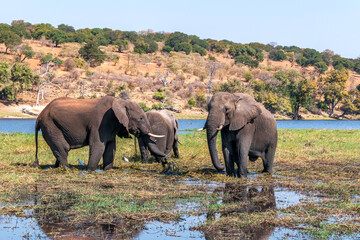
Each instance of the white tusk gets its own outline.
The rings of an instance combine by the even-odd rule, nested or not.
[[[164,135],[157,135],[150,133],[148,133],[149,136],[157,138],[162,138],[166,136]]]
[[[201,128],[196,130],[199,131],[199,132],[204,130],[204,128]]]
[[[223,127],[223,125],[220,125],[217,129],[219,132]]]

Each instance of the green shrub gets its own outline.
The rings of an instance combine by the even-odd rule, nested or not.
[[[165,99],[166,97],[166,95],[161,92],[157,92],[159,93],[155,93],[153,97],[155,99],[161,101]]]
[[[172,50],[173,51],[172,47],[166,45],[166,47],[165,45],[162,49],[163,52],[168,52],[169,54]]]
[[[85,73],[87,77],[91,77],[90,76],[94,75],[94,72],[92,71],[87,70],[86,73]]]
[[[151,108],[147,107],[147,105],[145,103],[141,102],[137,104],[142,108],[144,112],[147,112],[151,110]]]
[[[188,99],[188,106],[191,108],[195,106],[196,102],[195,98],[192,97]]]
[[[152,106],[152,109],[158,110],[163,108],[164,107],[162,103],[156,104],[155,102]]]
[[[247,82],[251,81],[253,79],[253,75],[249,72],[245,72],[247,73],[244,73],[244,77]]]
[[[83,59],[77,58],[73,58],[74,64],[75,62],[76,67],[80,68],[84,68],[85,66],[85,61]]]
[[[270,59],[274,61],[281,61],[286,59],[286,56],[284,52],[285,51],[279,50],[275,51],[270,52],[269,56],[269,60]]]
[[[192,51],[198,53],[202,56],[205,56],[207,54],[206,50],[202,47],[196,44],[194,46],[193,44]]]

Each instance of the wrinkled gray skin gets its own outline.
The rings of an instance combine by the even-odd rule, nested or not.
[[[160,151],[165,153],[169,158],[171,155],[171,150],[173,150],[175,158],[179,158],[178,141],[178,120],[176,117],[166,110],[156,111],[153,110],[145,113],[149,121],[154,134],[159,135],[165,135],[165,138],[157,138],[156,140],[151,137],[152,140],[156,142],[156,145]],[[149,158],[148,153],[149,145],[148,147],[149,140],[149,136],[141,135],[138,139],[139,146],[141,154],[142,160],[147,163]],[[167,162],[165,157],[157,156],[153,154],[158,162],[161,162],[164,166]]]
[[[130,133],[135,135],[151,133],[151,127],[144,112],[136,103],[108,96],[103,98],[81,100],[68,98],[57,98],[47,105],[37,118],[35,129],[36,152],[34,166],[39,166],[37,154],[38,152],[38,131],[41,129],[44,139],[50,147],[56,159],[55,168],[61,164],[68,167],[67,157],[70,150],[83,147],[89,145],[89,157],[87,169],[92,171],[96,169],[102,156],[103,158],[103,169],[107,170],[112,168],[116,149],[116,136],[130,138]],[[154,143],[149,142],[150,149],[156,155],[163,157],[165,154],[158,149]]]
[[[227,175],[242,177],[247,177],[247,156],[251,161],[255,161],[259,157],[263,159],[264,172],[272,173],[274,159],[277,143],[277,129],[276,122],[272,114],[259,103],[254,100],[250,95],[239,93],[232,94],[230,93],[221,92],[213,95],[208,107],[209,112],[207,120],[204,127],[207,132],[207,139],[210,155],[214,166],[218,171],[222,171],[226,168]],[[222,147],[223,154],[224,156],[225,166],[219,162],[216,146],[217,134],[221,127]],[[237,171],[235,171],[235,162],[237,166]]]

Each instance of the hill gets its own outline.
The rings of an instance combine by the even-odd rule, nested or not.
[[[301,49],[297,47],[284,47],[257,43],[239,44],[226,41],[204,40],[181,33],[154,33],[150,32],[136,33],[136,40],[131,40],[128,32],[123,32],[117,41],[100,46],[98,37],[95,46],[99,51],[97,55],[104,55],[100,63],[79,53],[80,49],[89,44],[90,40],[81,42],[56,42],[52,37],[41,36],[39,40],[22,38],[21,43],[11,48],[5,43],[0,44],[0,61],[9,65],[8,71],[17,62],[21,61],[30,67],[33,73],[40,76],[31,86],[18,93],[15,102],[23,107],[19,107],[6,100],[2,101],[3,105],[0,109],[3,113],[1,117],[17,115],[5,113],[26,108],[25,112],[38,112],[42,107],[34,108],[38,97],[40,106],[44,106],[54,98],[64,96],[76,98],[92,98],[108,95],[132,99],[145,109],[166,107],[178,111],[182,117],[205,117],[207,92],[210,78],[212,91],[239,91],[251,94],[275,114],[285,117],[313,117],[329,115],[333,117],[347,117],[354,118],[359,112],[359,92],[356,87],[360,85],[360,78],[357,60],[342,58],[328,50],[320,53],[312,49]],[[336,92],[330,93],[332,86],[326,86],[332,71],[346,72],[344,84],[338,89],[341,95],[336,97]],[[32,50],[33,54],[25,59],[24,46]],[[335,95],[336,103],[332,110],[329,94]],[[1,98],[7,98],[4,94],[7,82],[3,81]],[[2,29],[0,25],[0,43]],[[328,89],[327,96],[324,89]]]

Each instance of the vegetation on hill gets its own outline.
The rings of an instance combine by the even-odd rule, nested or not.
[[[10,24],[0,24],[0,98],[18,102],[36,98],[38,103],[41,90],[44,97],[44,88],[52,88],[53,96],[94,97],[105,95],[113,95],[125,98],[136,97],[146,111],[151,108],[169,108],[173,109],[188,108],[206,109],[207,96],[215,91],[246,92],[252,95],[273,113],[290,116],[294,119],[301,119],[301,113],[321,114],[326,113],[331,117],[344,117],[360,114],[360,59],[350,59],[341,57],[330,50],[319,52],[315,49],[303,48],[295,46],[279,46],[275,43],[265,44],[255,42],[247,44],[236,43],[226,40],[201,39],[197,36],[178,32],[171,33],[155,32],[150,30],[138,32],[114,30],[107,28],[79,29],[75,30],[72,26],[61,24],[57,27],[45,23],[33,24],[20,20],[15,20]]]

